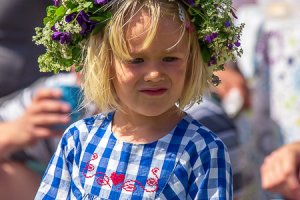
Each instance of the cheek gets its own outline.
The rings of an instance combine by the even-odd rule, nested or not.
[[[187,71],[187,64],[183,64],[181,65],[174,70],[173,75],[174,73],[174,77],[178,82],[178,83],[180,82],[181,83],[185,81],[185,79]]]
[[[125,66],[119,61],[116,59],[114,59],[113,65],[112,76],[114,84],[125,84],[133,79],[135,75],[133,71],[129,68]]]
[[[123,84],[130,84],[133,80],[134,82],[135,76],[135,74],[127,70],[125,71],[124,69],[124,71],[116,73],[116,75],[115,79],[118,83],[122,85]]]
[[[172,81],[178,86],[176,86],[178,89],[178,93],[180,93],[180,95],[181,95],[184,89],[185,84],[186,80],[186,79],[190,78],[186,76],[187,72],[187,65],[183,65],[182,67],[179,67],[174,76],[174,80]]]
[[[119,68],[118,70],[117,68],[114,74],[113,82],[114,86],[118,92],[124,91],[128,91],[129,90],[134,86],[135,82],[136,75],[131,71],[125,68],[121,69]]]

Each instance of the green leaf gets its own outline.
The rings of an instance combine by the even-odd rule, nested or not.
[[[65,1],[66,8],[73,10],[74,9],[77,11],[78,4],[77,4],[73,2],[67,1],[66,3]]]
[[[45,25],[53,19],[49,17],[45,17],[43,20],[43,24]]]
[[[201,45],[201,52],[203,59],[205,63],[208,63],[211,57],[211,52],[210,54],[209,47],[208,49],[205,45]]]
[[[86,2],[83,6],[84,8],[88,8],[92,6],[94,4],[91,2]]]
[[[97,24],[92,32],[92,35],[94,35],[98,33],[104,28],[105,24],[106,23],[100,23],[98,24]]]
[[[82,64],[81,66],[79,65],[75,65],[75,72],[80,72],[83,68]]]
[[[107,19],[108,18],[106,18],[102,16],[92,16],[94,17],[90,17],[90,20],[94,21],[101,22]]]
[[[46,9],[47,16],[50,17],[48,16],[53,16],[55,13],[57,9],[57,7],[53,6],[48,6]]]
[[[77,13],[78,12],[78,8],[76,7],[77,8],[73,8],[70,13],[75,13],[73,12]]]
[[[58,7],[55,13],[56,16],[59,17],[64,16],[65,12],[66,14],[66,8],[65,10],[64,6],[60,6],[59,9]]]
[[[81,49],[77,47],[76,47],[72,49],[72,57],[75,58],[79,56],[80,56],[81,52]]]

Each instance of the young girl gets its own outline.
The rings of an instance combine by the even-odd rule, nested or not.
[[[198,100],[208,86],[209,72],[201,54],[197,26],[192,21],[187,9],[201,9],[201,6],[190,1],[148,0],[137,1],[131,0],[107,1],[72,3],[72,11],[79,7],[90,6],[91,13],[79,12],[74,15],[66,10],[65,21],[51,28],[54,32],[51,38],[65,45],[74,46],[77,38],[60,30],[68,23],[76,22],[82,28],[80,33],[82,37],[88,37],[86,60],[83,69],[83,86],[86,98],[94,102],[103,113],[76,122],[66,130],[42,180],[35,199],[227,199],[232,199],[232,186],[231,167],[227,151],[220,139],[182,110],[186,106]],[[96,21],[100,19],[91,15],[99,11],[102,16],[108,16],[100,31],[88,34],[97,27]],[[70,5],[67,0],[57,10]],[[96,10],[95,5],[99,6]]]

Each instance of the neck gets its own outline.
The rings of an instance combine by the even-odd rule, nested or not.
[[[132,143],[141,144],[149,143],[155,141],[168,134],[176,125],[180,121],[184,115],[184,112],[181,111],[175,106],[166,112],[158,116],[145,116],[137,113],[129,112],[116,111],[114,117],[113,121],[112,130],[117,138],[123,141]]]

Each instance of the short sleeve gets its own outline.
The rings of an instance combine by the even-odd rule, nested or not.
[[[226,147],[219,139],[207,145],[207,147],[198,154],[198,158],[193,165],[189,181],[190,182],[189,191],[188,189],[187,199],[199,199],[228,200],[232,200],[232,171],[229,156]]]
[[[63,136],[58,146],[58,147],[51,160],[44,175],[41,183],[35,198],[36,200],[45,199],[68,199],[70,191],[71,177],[72,164],[74,159],[74,141],[71,135],[72,135],[69,129]]]

